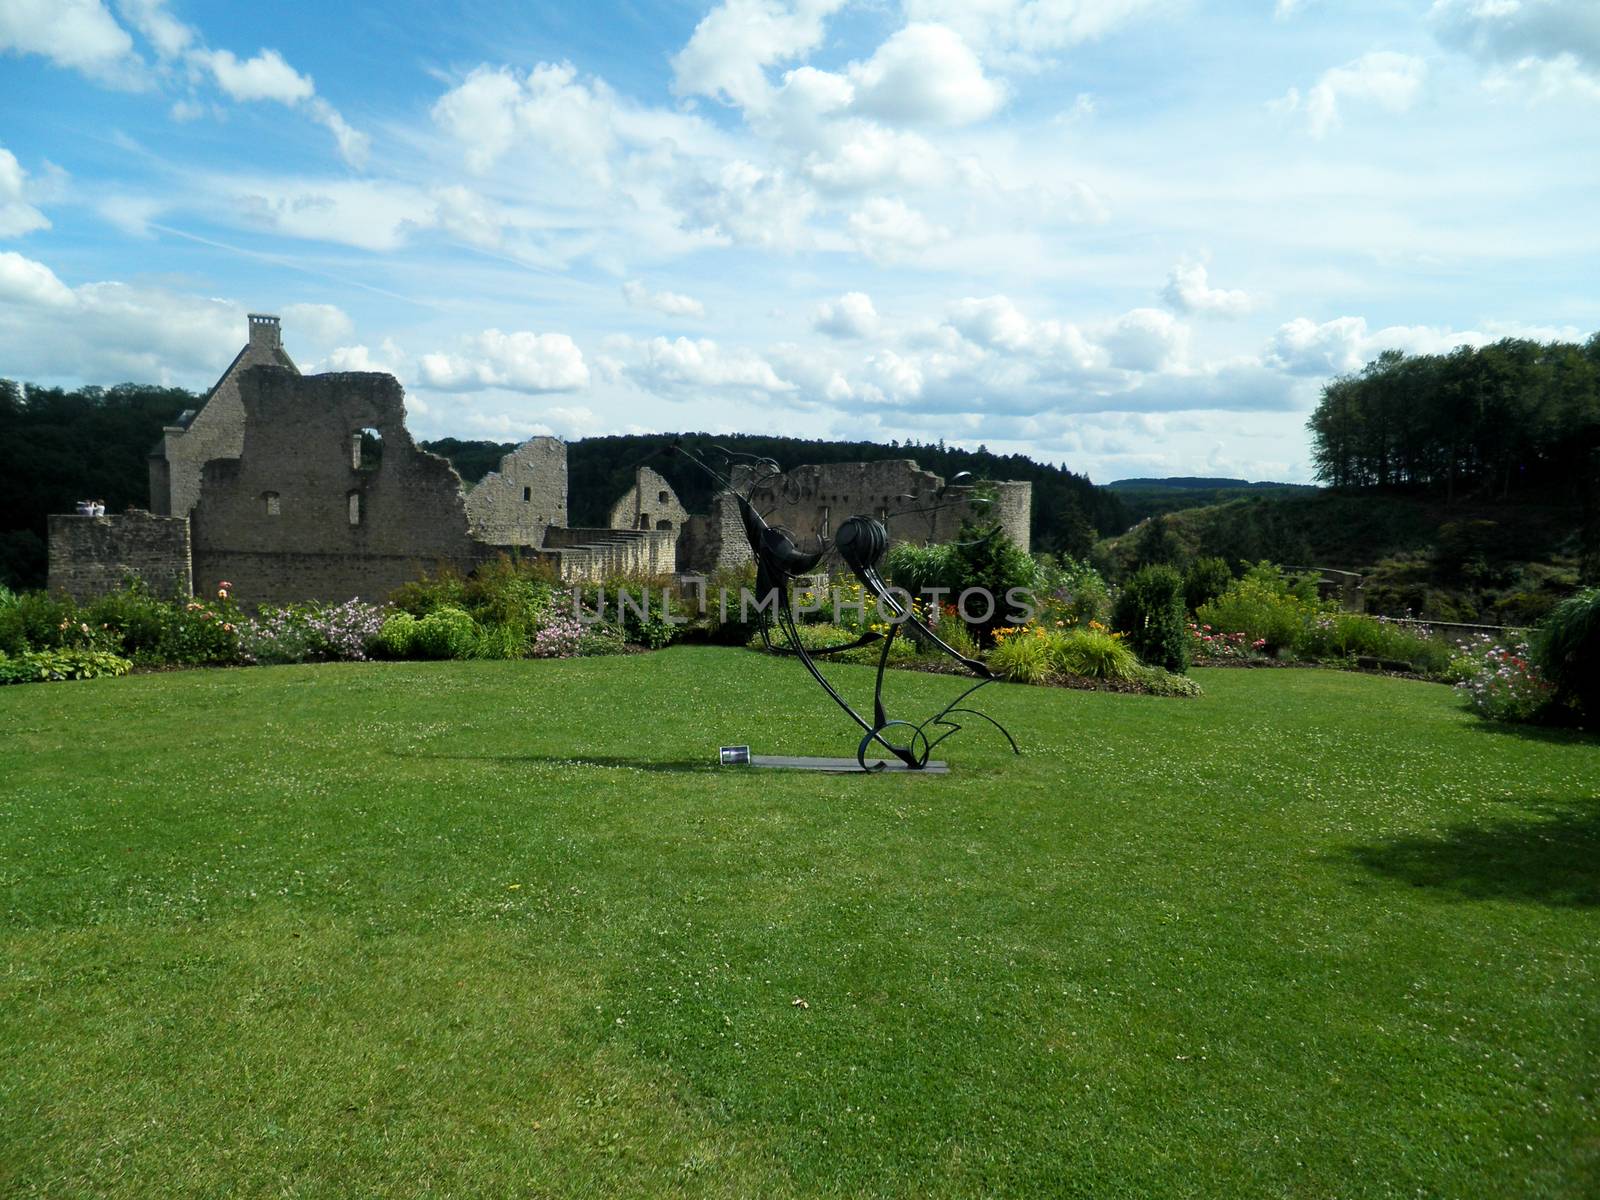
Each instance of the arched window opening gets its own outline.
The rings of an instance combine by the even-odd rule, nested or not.
[[[262,498],[266,515],[270,517],[276,517],[281,514],[280,495],[273,491],[267,491],[262,494]]]

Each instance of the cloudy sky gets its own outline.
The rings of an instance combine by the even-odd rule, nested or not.
[[[0,0],[0,375],[44,383],[168,382],[204,388],[243,341],[247,310],[282,313],[286,345],[304,370],[388,369],[405,383],[414,433],[481,437],[698,429],[980,443],[1064,463],[1095,478],[1192,473],[1302,480],[1309,474],[1304,422],[1323,382],[1389,347],[1425,352],[1509,335],[1579,337],[1600,328],[1600,8],[1598,0],[874,0],[593,0],[585,4],[207,4],[194,0]]]

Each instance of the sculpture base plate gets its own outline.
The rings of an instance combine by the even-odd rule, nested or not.
[[[897,759],[888,760],[868,758],[866,762],[871,771],[863,772],[856,758],[832,757],[800,757],[751,755],[748,765],[752,767],[816,771],[839,774],[852,774],[898,772],[916,775],[948,774],[948,764],[941,760],[930,760],[922,769],[914,769]]]

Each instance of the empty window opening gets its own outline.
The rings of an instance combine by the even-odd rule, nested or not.
[[[651,528],[649,514],[645,513],[641,513],[638,518],[638,528],[642,530],[647,530]]]
[[[360,526],[363,514],[362,494],[358,491],[351,491],[347,496],[348,508],[348,518],[350,526]]]
[[[376,471],[381,463],[383,451],[383,437],[375,428],[364,428],[351,434],[351,456],[353,469],[366,472]]]
[[[665,490],[663,490],[658,493],[658,502],[664,504],[668,503],[669,497],[669,493]]]
[[[672,528],[672,521],[663,519],[656,522],[656,530],[666,530],[670,531]]]
[[[266,515],[272,517],[279,516],[281,512],[280,497],[276,492],[269,491],[262,494]]]
[[[531,487],[525,485],[522,490],[522,498],[524,502],[531,502]]]

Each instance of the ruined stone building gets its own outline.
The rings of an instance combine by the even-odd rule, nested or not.
[[[226,579],[246,604],[384,599],[400,584],[446,567],[464,573],[505,552],[549,562],[565,580],[581,581],[623,574],[711,573],[748,562],[749,552],[733,496],[715,496],[707,514],[689,514],[663,475],[641,465],[631,488],[613,504],[607,529],[569,528],[566,445],[556,438],[534,437],[518,446],[469,491],[447,460],[419,449],[405,425],[404,390],[392,375],[369,372],[302,375],[282,347],[278,317],[251,314],[248,341],[197,409],[180,414],[149,454],[150,509],[105,516],[60,514],[49,517],[49,586],[83,599],[108,591],[135,574],[163,595],[211,594]],[[886,517],[892,541],[953,539],[968,514],[996,520],[1024,549],[1029,545],[1030,483],[993,483],[996,504],[975,509],[960,488],[950,492],[959,502],[928,513],[911,512],[940,493],[944,481],[908,460],[801,467],[753,497],[768,518],[808,540],[855,513]]]
[[[770,523],[785,527],[805,544],[830,535],[840,522],[853,515],[873,516],[884,522],[892,544],[905,541],[923,543],[959,538],[964,522],[994,523],[1025,551],[1031,546],[1031,483],[1025,480],[983,484],[987,503],[980,501],[973,487],[946,487],[944,479],[907,459],[800,466],[786,472],[779,480],[751,492],[751,501]],[[674,528],[680,530],[675,554],[679,572],[705,574],[742,565],[751,558],[737,507],[730,495],[715,496],[709,513],[689,515],[664,477],[648,467],[639,467],[635,483],[612,508],[610,522],[615,529]],[[736,487],[748,480],[747,468],[737,468],[732,479]]]

